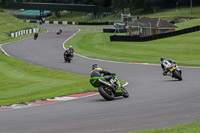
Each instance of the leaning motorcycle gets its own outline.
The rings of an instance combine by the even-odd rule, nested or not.
[[[123,97],[127,98],[129,97],[129,93],[128,92],[121,84],[117,76],[115,75],[107,75],[103,77],[93,77],[90,79],[90,83],[95,87],[97,87],[100,94],[104,99],[109,100],[114,100],[115,97],[123,96]]]
[[[173,78],[177,79],[181,81],[182,79],[182,72],[180,68],[179,68],[177,64],[170,64],[168,68],[166,68],[170,70],[169,71],[167,75],[172,77]]]

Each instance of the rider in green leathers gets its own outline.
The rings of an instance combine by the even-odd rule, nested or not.
[[[103,76],[107,75],[111,75],[113,74],[107,71],[105,71],[96,64],[93,64],[92,67],[92,71],[90,73],[91,78],[94,77],[101,77],[103,73]]]
[[[117,75],[115,73],[111,73],[107,71],[106,71],[101,68],[96,64],[93,64],[92,67],[92,71],[90,73],[91,78],[94,77],[103,77],[112,84],[113,84],[114,75]]]

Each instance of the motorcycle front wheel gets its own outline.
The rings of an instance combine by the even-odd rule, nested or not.
[[[173,76],[179,80],[181,81],[182,79],[180,71],[174,70],[173,72]]]
[[[109,87],[102,85],[100,86],[99,86],[98,90],[101,96],[105,99],[111,101],[109,100],[114,100],[114,92],[113,94],[112,89],[109,88]]]
[[[127,90],[123,87],[122,88],[122,92],[123,90],[122,96],[126,98],[130,97],[129,96],[129,94]]]

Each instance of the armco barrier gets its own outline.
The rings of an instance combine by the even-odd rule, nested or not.
[[[19,31],[10,33],[10,36],[14,38],[17,37],[21,36],[25,34],[29,34],[37,32],[39,32],[39,28],[34,28],[32,29],[21,30]]]
[[[110,36],[110,41],[119,41],[134,42],[141,42],[154,40],[164,38],[175,36],[185,34],[194,32],[199,31],[200,31],[200,26],[197,26],[193,27],[180,30],[173,32],[164,33],[155,35],[147,36],[146,37],[134,36],[118,35],[114,35]]]

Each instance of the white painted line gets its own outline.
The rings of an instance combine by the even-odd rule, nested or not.
[[[6,53],[8,52],[5,52],[1,46],[3,45],[0,45],[0,49],[2,50],[5,55],[10,56],[10,55]]]
[[[53,99],[48,99],[46,100],[51,100],[62,101],[66,101],[76,99],[78,99],[78,97],[56,97]]]

